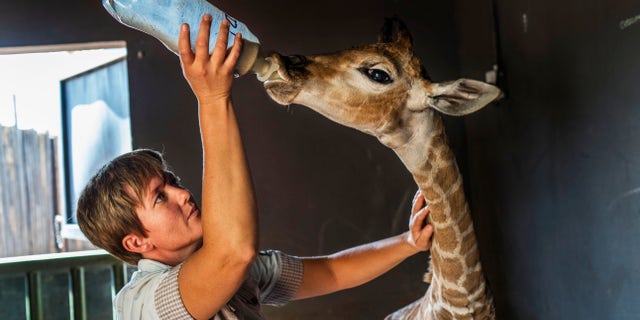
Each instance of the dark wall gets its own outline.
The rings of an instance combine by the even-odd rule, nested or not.
[[[270,101],[258,81],[252,75],[237,79],[234,89],[234,99],[255,183],[259,204],[262,248],[277,248],[295,255],[324,254],[402,232],[406,229],[411,198],[416,188],[411,178],[395,155],[371,137],[337,125],[300,106],[281,107]],[[182,76],[177,58],[154,39],[118,24],[102,7],[100,0],[64,1],[23,0],[3,2],[0,6],[0,47],[119,40],[128,41],[133,145],[163,150],[176,171],[196,195],[200,193],[201,153],[197,122],[196,102]],[[328,52],[375,41],[384,17],[399,14],[407,23],[415,37],[416,49],[435,80],[455,79],[458,74],[457,39],[453,5],[445,1],[344,1],[332,0],[319,2],[226,0],[214,2],[222,9],[246,23],[261,40],[265,51],[276,50],[286,54]],[[269,316],[280,319],[377,319],[419,297],[427,287],[420,281],[427,265],[427,254],[422,254],[408,260],[392,272],[366,286],[327,297],[293,303],[282,309],[268,309]],[[461,150],[462,132],[461,121],[451,120],[451,142]]]
[[[504,74],[501,83],[507,95],[505,100],[465,119],[467,133],[469,170],[472,207],[479,230],[486,266],[496,294],[498,315],[503,319],[640,319],[640,273],[640,155],[640,93],[638,84],[640,71],[640,4],[635,1],[550,1],[496,0],[498,57]],[[487,51],[486,43],[493,39],[464,24],[474,20],[491,18],[490,0],[480,6],[482,15],[467,15],[466,22],[459,21],[462,43],[461,73],[479,74],[495,52]]]
[[[640,4],[622,0],[553,1],[493,0],[474,1],[325,1],[321,2],[225,0],[215,4],[246,23],[261,40],[266,51],[275,50],[285,53],[322,53],[373,41],[384,17],[398,13],[413,31],[417,52],[436,81],[462,76],[480,79],[496,60],[500,62],[505,99],[461,120],[446,118],[452,142],[465,175],[485,268],[496,297],[499,319],[639,319],[640,307],[636,302],[640,294],[640,150],[640,92],[637,88],[640,71],[640,20]],[[254,77],[238,78],[233,93],[259,200],[262,248],[277,248],[298,255],[322,254],[398,233],[404,229],[415,184],[395,155],[370,137],[335,124],[300,106],[281,107],[270,101]],[[4,1],[0,7],[0,47],[115,40],[127,40],[134,146],[163,150],[179,174],[197,195],[200,191],[201,160],[195,100],[181,74],[176,58],[154,39],[118,24],[103,10],[99,1],[62,1],[26,0]],[[418,297],[427,287],[419,282],[426,265],[426,254],[411,258],[380,279],[362,287],[326,297],[293,303],[284,308],[266,310],[269,316],[280,319],[376,319]]]

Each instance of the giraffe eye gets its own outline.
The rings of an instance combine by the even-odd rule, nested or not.
[[[387,84],[394,82],[388,73],[384,71],[379,69],[374,69],[364,68],[360,70],[367,76],[367,77],[373,81],[378,82],[376,83]]]

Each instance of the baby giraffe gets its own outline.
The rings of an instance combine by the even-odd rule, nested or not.
[[[500,89],[482,82],[466,79],[442,83],[432,82],[423,66],[412,50],[412,39],[405,25],[397,19],[387,19],[380,35],[378,43],[356,47],[330,54],[299,56],[282,56],[276,53],[270,57],[280,66],[278,72],[280,79],[265,81],[264,87],[272,99],[283,105],[298,104],[306,106],[336,122],[374,136],[397,154],[415,179],[430,208],[430,223],[435,227],[431,252],[431,267],[426,278],[431,283],[425,295],[411,304],[389,315],[386,319],[494,319],[493,301],[484,276],[469,208],[464,193],[462,179],[452,151],[448,145],[440,112],[449,115],[460,116],[475,112],[500,96]]]

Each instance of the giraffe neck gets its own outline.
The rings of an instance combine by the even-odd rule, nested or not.
[[[429,314],[436,318],[444,318],[465,319],[469,316],[475,319],[483,319],[481,313],[492,313],[491,297],[488,295],[469,208],[465,197],[462,178],[453,153],[447,144],[443,125],[440,116],[432,115],[431,127],[421,133],[411,135],[410,141],[394,149],[410,171],[426,199],[430,209],[429,219],[435,230],[431,250],[431,285],[422,302],[414,305],[421,314]]]

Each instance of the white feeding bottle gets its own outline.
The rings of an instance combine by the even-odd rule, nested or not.
[[[180,25],[187,22],[191,27],[191,47],[195,51],[195,43],[200,22],[203,15],[207,13],[212,16],[212,22],[210,38],[210,52],[212,52],[221,22],[226,19],[230,22],[230,34],[242,33],[243,39],[243,47],[235,68],[236,77],[249,73],[255,73],[260,81],[267,81],[272,75],[277,77],[277,71],[278,66],[269,59],[261,55],[259,40],[243,23],[235,19],[205,0],[103,0],[103,5],[110,14],[122,24],[150,35],[161,41],[165,46],[178,55],[178,44]],[[227,45],[228,48],[233,45],[233,37],[231,36]]]

